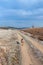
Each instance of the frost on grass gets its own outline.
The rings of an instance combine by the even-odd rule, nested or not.
[[[18,45],[16,41],[18,40],[18,37],[15,30],[0,30],[0,65],[20,65],[20,48],[19,43]]]

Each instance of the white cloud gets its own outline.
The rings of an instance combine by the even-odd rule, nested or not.
[[[43,8],[36,9],[32,11],[31,10],[25,11],[27,10],[17,9],[7,9],[0,7],[0,17],[13,16],[18,16],[19,17],[20,15],[21,19],[23,17],[30,18],[28,17],[32,18],[31,17],[38,19],[40,18],[41,20],[43,17]]]
[[[32,12],[31,11],[27,11],[19,9],[20,10],[16,9],[1,9],[0,12],[2,15],[3,16],[15,16],[13,15],[20,16],[28,16],[32,15]]]
[[[38,4],[43,3],[43,0],[16,0],[18,1],[23,5],[29,8],[31,8],[33,5],[33,7],[36,6],[41,6]],[[42,4],[42,6],[43,6],[43,5]]]
[[[30,4],[30,6],[38,2],[38,0],[17,0],[21,3],[29,6]]]
[[[33,10],[33,15],[36,15],[41,14],[42,16],[43,12],[43,8],[40,8]]]
[[[43,15],[38,16],[36,18],[40,20],[41,19],[43,19]]]

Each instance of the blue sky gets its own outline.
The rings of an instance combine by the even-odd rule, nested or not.
[[[8,26],[21,27],[31,27],[33,25],[36,27],[43,27],[43,0],[0,0],[0,26]]]

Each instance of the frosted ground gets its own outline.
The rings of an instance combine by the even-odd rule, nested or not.
[[[18,35],[17,37],[16,30],[10,30],[12,29],[6,30],[0,29],[0,65],[19,65],[20,64],[19,60],[20,60],[19,56],[20,58],[19,54],[20,55],[19,45],[17,45]]]

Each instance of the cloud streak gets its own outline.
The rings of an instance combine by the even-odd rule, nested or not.
[[[6,20],[12,21],[19,20],[24,21],[22,20],[27,21],[28,19],[28,21],[32,20],[30,21],[36,21],[34,20],[41,21],[39,20],[43,21],[43,0],[0,0],[0,20],[3,20],[8,21]]]
[[[36,9],[31,11],[32,10],[29,11],[28,9],[28,11],[20,9],[10,9],[0,8],[0,17],[12,16],[16,16],[21,17],[19,16],[27,18],[31,17],[29,18],[34,17],[32,18],[36,17],[37,18],[39,16],[43,16],[43,8]]]

